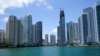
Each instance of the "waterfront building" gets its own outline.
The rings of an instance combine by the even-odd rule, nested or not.
[[[78,19],[78,31],[79,43],[82,44],[83,43],[82,32],[82,26],[81,19],[81,15]]]
[[[71,20],[68,24],[67,22],[67,43],[69,44],[73,44],[78,42],[78,24],[77,23],[73,23]]]
[[[55,45],[56,43],[56,38],[54,34],[51,34],[50,37],[50,43],[51,45]]]
[[[80,17],[78,20],[79,30],[79,34],[80,36],[79,37],[81,42],[80,43],[82,44],[87,43],[88,33],[88,23],[87,18],[88,20],[88,14],[84,12]]]
[[[7,23],[7,25],[6,29],[7,27],[6,32],[6,38],[8,38],[9,43],[11,47],[16,47],[17,46],[17,42],[18,32],[18,24],[17,26],[18,21],[16,16],[12,15],[8,17],[10,18],[9,19]]]
[[[32,34],[32,16],[31,15],[27,15],[21,18],[21,22],[23,26],[23,35],[24,39],[23,37],[23,43],[27,45],[32,45],[33,41],[32,43],[33,40],[32,37],[33,39]]]
[[[94,25],[95,29],[95,41],[98,43],[100,43],[100,1],[96,2],[96,3],[93,8],[94,17],[94,21],[95,27]]]
[[[61,40],[60,42],[61,38],[60,34],[61,36],[60,27],[59,25],[57,28],[57,44],[60,45],[61,45]]]
[[[58,45],[65,45],[66,41],[65,32],[65,17],[64,10],[61,10],[60,13],[60,18],[59,25],[60,23],[59,27],[60,35],[59,36],[59,40],[57,40],[61,43]]]
[[[74,43],[78,44],[79,42],[78,30],[78,23],[73,23],[74,31]]]
[[[32,27],[33,35],[33,45],[37,44],[36,43],[36,26],[35,23]]]
[[[48,34],[45,34],[45,42],[48,43],[49,43],[48,39],[49,40],[48,38]]]
[[[94,8],[89,7],[83,10],[84,13],[87,13],[87,17],[88,27],[88,33],[87,42],[96,42],[95,39],[95,35],[94,22],[93,9]]]
[[[71,22],[67,23],[67,40],[69,44],[72,44],[74,40],[74,30],[73,32],[74,29],[72,20]]]
[[[23,26],[20,20],[16,20],[18,21],[17,24],[18,28],[17,32],[18,30],[17,41],[17,46],[21,46],[23,43]]]
[[[4,30],[0,30],[0,43],[3,43],[5,39],[5,34]]]
[[[42,45],[42,21],[38,21],[36,24],[36,29],[35,27],[36,33],[36,38],[35,41],[36,39],[36,44],[40,46]]]

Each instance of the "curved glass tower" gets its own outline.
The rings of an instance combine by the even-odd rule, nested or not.
[[[61,10],[60,13],[60,23],[59,21],[60,27],[60,36],[59,40],[60,38],[60,43],[58,44],[63,45],[66,43],[65,32],[65,19],[64,10]]]
[[[33,45],[32,44],[32,40],[33,42],[32,37],[32,16],[31,15],[28,15],[24,16],[21,20],[21,21],[23,25],[23,44]]]

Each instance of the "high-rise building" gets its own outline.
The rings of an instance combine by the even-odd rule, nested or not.
[[[54,34],[51,34],[50,37],[50,42],[52,45],[56,44],[56,38]]]
[[[35,24],[32,26],[33,30],[32,28],[33,32],[33,43],[35,46],[36,42],[36,25]]]
[[[81,42],[80,43],[82,44],[87,43],[88,33],[88,14],[87,13],[83,13],[78,20],[79,20],[78,22],[79,28],[79,33],[80,31],[79,35],[81,35],[79,37]]]
[[[16,20],[19,22],[17,22],[18,28],[17,32],[18,30],[17,34],[18,33],[17,37],[18,35],[17,40],[17,45],[20,46],[23,44],[23,26],[20,20]]]
[[[73,23],[74,31],[74,43],[77,43],[78,45],[79,41],[78,30],[78,23]]]
[[[64,10],[61,10],[60,13],[60,23],[59,21],[60,27],[60,40],[58,40],[62,43],[59,45],[64,45],[66,43],[65,30],[65,19]]]
[[[48,43],[49,43],[48,38],[48,34],[45,34],[45,42]]]
[[[83,38],[82,35],[83,37],[82,26],[82,22],[81,15],[78,19],[78,30],[79,42],[81,44],[83,44]]]
[[[67,31],[66,29],[67,33],[67,44],[71,43],[70,42],[70,24],[68,22],[66,25]]]
[[[31,15],[27,15],[21,18],[21,22],[23,25],[23,38],[24,36],[23,42],[28,45],[32,45],[33,41],[32,43],[33,40],[32,37],[33,39],[32,34],[32,16]]]
[[[39,20],[36,24],[36,30],[35,28],[36,32],[36,44],[40,46],[42,45],[42,22],[40,21]]]
[[[0,30],[0,43],[3,43],[5,39],[5,35],[4,30]]]
[[[77,23],[73,23],[71,20],[68,24],[67,22],[67,41],[70,45],[71,44],[78,42],[78,24]]]
[[[61,38],[60,34],[61,36],[60,27],[59,25],[57,28],[57,44],[60,45],[61,45],[61,40],[60,42]]]
[[[95,42],[95,37],[94,33],[95,35],[94,23],[93,10],[93,8],[89,7],[85,9],[84,8],[83,12],[87,13],[87,17],[88,25],[88,33],[87,42]]]
[[[95,30],[95,39],[97,43],[100,43],[100,1],[98,1],[94,6],[93,8],[94,12],[93,10],[94,14],[94,18]]]
[[[10,17],[9,15],[9,19],[7,23],[7,25],[6,29],[7,27],[6,32],[6,36],[7,34],[6,38],[10,39],[9,40],[8,39],[10,46],[15,47],[17,46],[17,42],[18,32],[18,24],[17,26],[18,21],[16,17],[16,16],[11,15]]]
[[[68,23],[67,24],[67,40],[69,44],[73,43],[74,39],[74,31],[73,22],[72,21]]]

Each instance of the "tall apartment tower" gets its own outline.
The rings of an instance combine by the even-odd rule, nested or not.
[[[24,39],[23,37],[23,43],[30,45],[32,45],[33,41],[32,43],[33,40],[32,37],[33,39],[32,34],[32,16],[31,15],[27,15],[21,18],[21,22],[23,26],[23,35]]]
[[[23,26],[20,20],[16,20],[18,21],[17,26],[18,24],[18,29],[17,32],[18,30],[17,34],[18,33],[17,37],[18,35],[17,40],[17,45],[19,46],[23,45]]]
[[[96,3],[93,8],[94,18],[95,30],[95,39],[97,43],[100,43],[100,1],[96,2]]]
[[[95,29],[94,24],[94,19],[93,12],[93,8],[89,7],[83,10],[84,13],[87,13],[87,17],[88,27],[88,33],[87,42],[96,42],[95,39],[95,31],[94,27]]]
[[[45,42],[48,43],[49,43],[48,39],[49,40],[48,38],[48,34],[45,34]]]
[[[72,44],[76,43],[77,41],[78,43],[78,24],[77,23],[73,23],[71,20],[68,24],[67,22],[67,43]]]
[[[79,29],[79,33],[80,43],[82,44],[87,43],[88,33],[88,14],[87,13],[83,13],[79,18],[78,21]]]
[[[18,21],[16,16],[12,15],[8,17],[10,18],[9,19],[7,23],[6,32],[6,38],[8,38],[9,43],[11,47],[16,47],[17,46],[17,42],[18,32],[18,24],[17,26]]]
[[[33,35],[33,43],[35,46],[36,42],[36,25],[35,23],[32,27]]]
[[[3,43],[5,39],[5,34],[4,30],[0,30],[0,43]]]
[[[38,21],[36,24],[36,30],[35,28],[36,32],[36,44],[40,46],[42,45],[42,21]]]
[[[57,44],[56,43],[56,38],[54,34],[51,34],[50,37],[50,43],[53,45]]]

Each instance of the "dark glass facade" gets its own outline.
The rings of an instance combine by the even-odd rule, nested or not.
[[[36,23],[36,44],[40,46],[42,45],[42,22],[40,21]]]
[[[98,37],[100,43],[100,5],[98,5],[97,7],[96,5],[96,9],[97,17],[97,21],[98,31],[98,35],[99,39]]]
[[[65,19],[64,10],[61,10],[60,13],[60,30],[61,34],[60,37],[61,39],[60,38],[61,45],[64,45],[66,43],[65,32]]]
[[[67,42],[68,44],[70,40],[68,39],[70,39],[69,36],[70,38],[69,33],[69,23],[66,24],[67,26],[66,25],[67,29]]]
[[[88,42],[87,41],[88,33],[88,23],[87,18],[87,14],[83,14],[82,16],[83,26],[83,35],[84,43]]]

